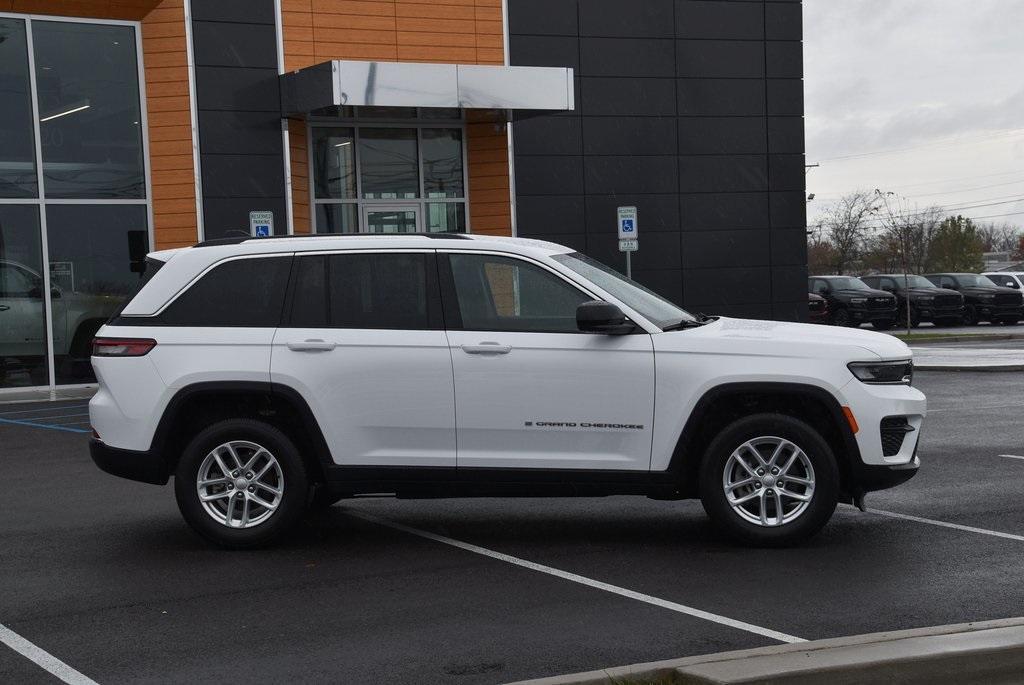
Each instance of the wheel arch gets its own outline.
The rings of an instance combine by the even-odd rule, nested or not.
[[[299,392],[287,386],[267,382],[198,382],[176,391],[165,409],[154,435],[151,451],[162,456],[166,463],[169,474],[173,474],[181,454],[188,442],[202,429],[219,421],[234,418],[250,418],[266,422],[282,430],[295,444],[303,458],[312,482],[324,482],[327,466],[332,463],[329,450],[319,425],[308,404]]]
[[[840,475],[841,488],[846,495],[855,488],[854,481],[861,458],[857,442],[840,405],[832,393],[823,388],[809,384],[776,382],[741,382],[720,385],[709,389],[697,402],[678,439],[671,458],[669,470],[678,481],[682,495],[689,497],[697,497],[698,473],[706,449],[717,434],[728,425],[741,418],[758,413],[778,413],[803,421],[819,432],[829,445],[836,457]]]

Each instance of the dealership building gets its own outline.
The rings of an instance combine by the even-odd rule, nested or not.
[[[620,269],[624,264],[616,230],[617,207],[636,207],[640,249],[631,255],[633,278],[695,312],[799,321],[807,311],[801,9],[799,0],[0,0],[0,393],[12,387],[81,385],[93,382],[87,341],[139,281],[146,252],[229,236],[372,232],[464,232],[537,238],[563,243]]]

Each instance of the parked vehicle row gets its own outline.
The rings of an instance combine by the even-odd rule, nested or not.
[[[923,322],[930,322],[937,326],[975,325],[983,321],[995,324],[1014,325],[1024,318],[1024,272],[979,274],[961,273],[943,273],[923,275],[879,274],[859,278],[848,276],[810,276],[809,281],[809,318],[812,322],[855,327],[867,322],[880,331],[907,325],[908,309],[911,327],[917,327]],[[824,304],[817,303],[814,298],[824,299]]]

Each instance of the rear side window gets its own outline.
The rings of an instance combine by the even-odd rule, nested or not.
[[[229,261],[214,267],[170,304],[160,317],[163,324],[176,326],[229,327],[252,327],[256,328],[275,327],[279,325],[292,257],[245,258]]]
[[[424,253],[352,253],[298,257],[292,309],[288,326],[295,328],[321,328],[421,330],[439,328],[439,311],[434,311],[437,298],[431,294],[436,290],[436,275],[432,261]]]

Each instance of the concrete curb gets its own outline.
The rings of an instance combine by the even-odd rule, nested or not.
[[[942,344],[960,342],[976,342],[980,341],[984,342],[995,341],[1020,340],[1024,339],[1024,333],[1016,334],[991,334],[980,333],[976,334],[969,334],[955,335],[938,339],[932,339],[914,340],[912,336],[910,340],[902,340],[908,344],[921,345]]]
[[[988,365],[981,366],[963,365],[935,365],[923,364],[915,362],[914,370],[933,371],[976,372],[1017,372],[1024,371],[1024,364]]]
[[[1017,682],[1024,669],[1024,617],[878,633],[684,658],[525,681],[515,685],[610,685],[618,681],[702,684],[721,683],[814,683],[827,682],[831,685],[878,682],[921,683],[948,682],[969,683]]]

